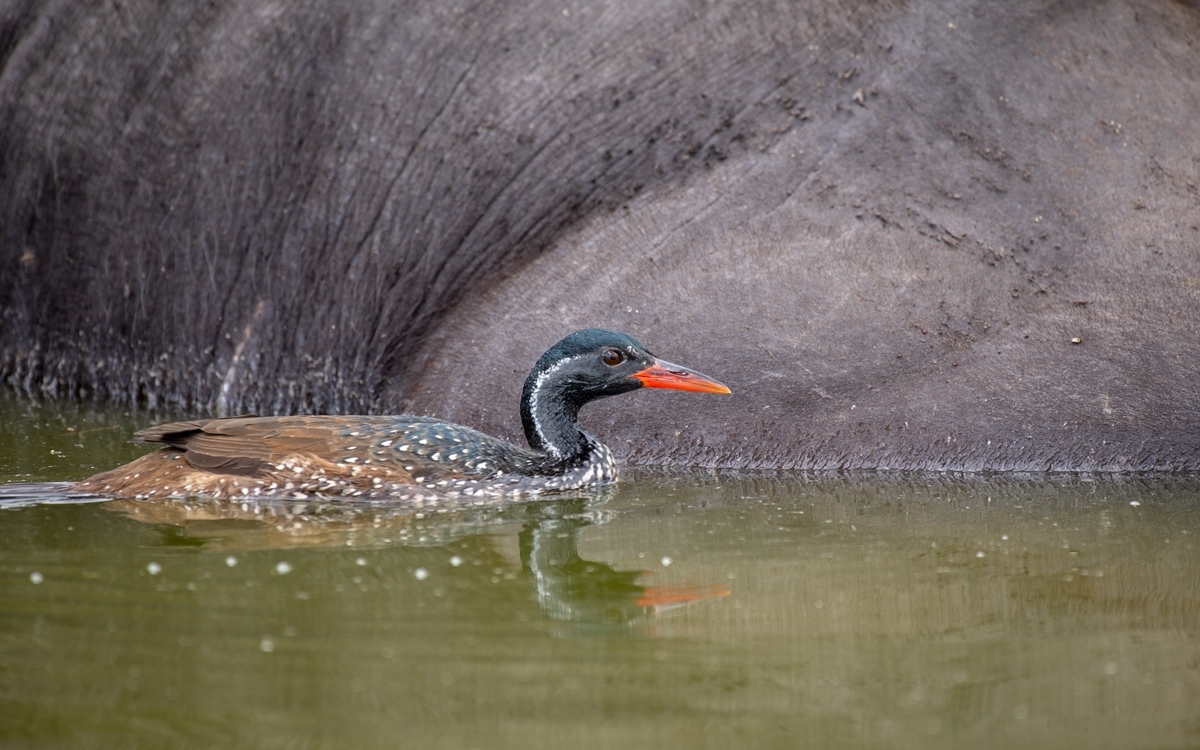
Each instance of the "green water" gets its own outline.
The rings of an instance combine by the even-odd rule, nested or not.
[[[0,512],[0,747],[492,748],[635,747],[1048,747],[1133,748],[1200,747],[1200,481],[1173,479],[708,476],[642,474],[605,496],[419,516],[384,508],[248,507],[144,503],[10,504]],[[133,428],[156,417],[65,406],[42,407],[0,399],[0,482],[71,480],[145,452],[125,442]]]

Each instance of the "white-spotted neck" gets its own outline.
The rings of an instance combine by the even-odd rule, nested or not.
[[[565,465],[579,464],[585,461],[596,443],[578,427],[578,413],[582,403],[570,390],[571,380],[563,371],[579,357],[570,357],[536,368],[527,379],[522,397],[521,413],[525,434],[530,447]]]

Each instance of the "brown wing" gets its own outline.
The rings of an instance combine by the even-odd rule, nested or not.
[[[294,417],[238,417],[170,423],[144,429],[135,434],[140,441],[163,443],[183,451],[186,461],[195,468],[212,472],[248,476],[261,473],[289,455],[331,455],[337,450],[341,441],[335,434],[337,423],[327,418],[298,416]]]

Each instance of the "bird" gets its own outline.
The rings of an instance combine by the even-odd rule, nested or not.
[[[579,426],[578,413],[586,403],[647,387],[728,395],[730,388],[694,370],[658,359],[636,338],[621,332],[592,328],[574,332],[553,345],[538,360],[525,381],[520,402],[520,415],[528,445],[526,449],[468,427],[428,417],[407,415],[377,416],[322,415],[306,416],[245,416],[190,420],[148,427],[134,434],[137,441],[164,445],[159,450],[75,484],[72,490],[95,495],[136,499],[193,498],[212,500],[355,498],[406,502],[422,508],[461,498],[483,503],[499,499],[590,489],[617,482],[619,472],[611,450]]]

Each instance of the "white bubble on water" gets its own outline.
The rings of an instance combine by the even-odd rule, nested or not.
[[[449,559],[450,564],[454,567],[458,567],[462,565],[463,561],[462,557],[455,555]]]
[[[38,571],[34,571],[30,573],[29,580],[35,585],[39,585],[44,581],[44,577],[42,573]]]
[[[292,567],[289,562],[283,561],[279,561],[275,566],[275,572],[280,575],[286,575],[292,571]]]
[[[238,564],[238,560],[234,555],[230,555],[225,558],[225,564],[229,567],[234,567]]]
[[[162,570],[162,566],[157,562],[153,562],[148,563],[146,567],[147,570],[150,575],[158,575]]]
[[[270,653],[274,651],[275,643],[273,639],[269,636],[263,636],[259,644],[260,650],[266,653]]]
[[[665,567],[669,567],[673,562],[672,558],[668,556],[663,556],[661,559],[661,564]]]
[[[424,567],[420,567],[414,570],[414,576],[417,580],[422,581],[427,579],[429,574],[427,570]]]
[[[360,556],[355,560],[356,565],[360,566],[366,566],[367,562],[366,558]]]

